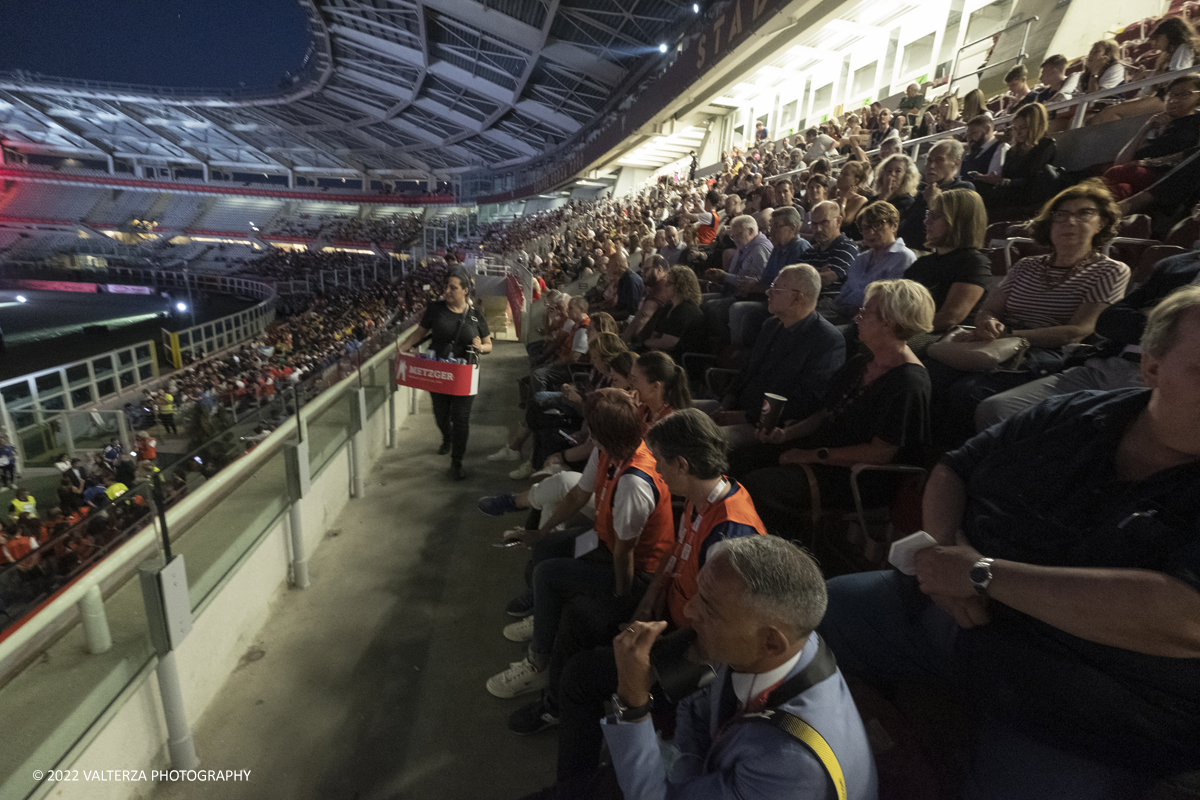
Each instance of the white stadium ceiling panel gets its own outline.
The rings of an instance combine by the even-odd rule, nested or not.
[[[612,101],[618,86],[693,12],[685,0],[298,0],[309,18],[312,43],[304,77],[275,95],[187,95],[180,90],[80,84],[63,89],[67,82],[18,73],[0,76],[0,137],[45,150],[89,151],[116,157],[142,156],[177,162],[269,171],[285,169],[458,170],[516,163],[555,148],[596,120]]]

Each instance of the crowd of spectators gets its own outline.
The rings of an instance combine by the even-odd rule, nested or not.
[[[384,218],[364,219],[347,215],[313,216],[302,214],[282,219],[265,232],[268,236],[292,237],[333,242],[360,243],[368,242],[401,250],[405,250],[419,243],[423,226],[423,216],[418,213],[398,213]]]
[[[530,547],[524,591],[511,599],[505,637],[528,645],[525,656],[486,682],[496,697],[531,697],[508,721],[514,733],[559,729],[556,784],[530,798],[594,796],[601,741],[607,741],[617,782],[632,796],[660,796],[665,777],[652,731],[676,698],[649,697],[654,680],[642,671],[650,645],[664,631],[693,626],[706,652],[733,645],[717,638],[725,608],[765,590],[745,571],[727,596],[716,591],[736,543],[768,532],[815,547],[823,565],[851,564],[852,574],[829,581],[826,620],[790,627],[791,655],[808,664],[819,632],[872,710],[899,686],[934,683],[949,697],[966,690],[970,782],[997,796],[1171,796],[1200,770],[1199,728],[1200,586],[1195,579],[1198,502],[1182,487],[1200,468],[1193,355],[1200,342],[1200,250],[1144,264],[1133,293],[1131,265],[1108,247],[1128,220],[1126,203],[1192,162],[1196,80],[1182,77],[1169,85],[1161,114],[1140,130],[1113,170],[1068,175],[1056,169],[1052,121],[1044,106],[1068,90],[1060,60],[1049,58],[1036,88],[1013,79],[1014,112],[1003,142],[976,97],[961,137],[938,141],[916,160],[894,151],[873,164],[862,143],[815,132],[804,151],[770,151],[764,128],[749,160],[738,153],[710,180],[664,180],[638,193],[539,215],[537,227],[493,225],[488,234],[535,274],[545,309],[512,437],[490,460],[521,462],[509,477],[532,484],[480,498],[483,513],[527,515],[505,538]],[[733,784],[752,794],[818,763],[808,751],[739,762],[728,753],[739,733],[715,745],[692,730],[726,703],[718,681],[679,705],[675,744],[690,761],[670,792]],[[927,529],[934,543],[898,572],[862,571],[885,565],[874,531],[844,532],[836,524],[858,507],[891,509],[889,526]],[[755,686],[796,676],[799,662],[780,656],[730,667]],[[1008,264],[989,242],[989,219],[1033,240],[1032,254]],[[847,764],[859,759],[858,715],[843,711],[831,748]],[[864,764],[845,784],[858,797],[875,797],[875,768]],[[706,505],[721,503],[738,523],[703,529]],[[1160,189],[1165,204],[1190,211],[1196,180],[1186,190]],[[1167,164],[1140,149],[1165,131],[1160,147],[1188,151]],[[665,493],[687,498],[671,525],[660,520]],[[914,767],[892,762],[885,777],[895,788]],[[919,124],[928,110],[916,100],[896,110]],[[955,102],[931,113],[935,123],[955,120]],[[915,525],[896,509],[924,503]],[[793,179],[765,180],[785,166],[800,168]],[[1015,752],[1028,755],[1029,771],[1011,769]]]
[[[297,250],[277,248],[271,248],[266,254],[230,260],[222,271],[235,275],[266,278],[285,281],[308,278],[313,280],[318,273],[351,270],[356,282],[363,273],[374,276],[376,270],[388,271],[389,261],[381,256],[341,251]],[[393,272],[400,272],[399,263],[394,263]]]
[[[408,270],[394,282],[380,281],[364,285],[281,297],[275,322],[253,341],[201,360],[185,350],[185,365],[156,390],[146,390],[143,397],[124,406],[129,429],[136,434],[128,452],[117,438],[100,451],[72,459],[63,454],[57,465],[62,475],[55,507],[40,510],[28,489],[18,485],[0,536],[0,612],[15,620],[30,603],[52,592],[79,569],[100,556],[147,513],[142,493],[132,493],[124,500],[117,499],[159,471],[159,435],[194,439],[185,422],[195,416],[214,417],[226,409],[239,413],[261,408],[277,408],[271,419],[265,418],[244,441],[251,447],[295,411],[295,404],[284,392],[327,370],[341,358],[355,355],[367,339],[391,324],[401,325],[421,311],[428,299],[441,294],[445,280],[446,264],[439,259]],[[197,459],[163,472],[165,500],[169,505],[208,477],[224,460]],[[277,253],[262,258],[270,277],[278,277],[282,264]],[[199,426],[204,435],[221,433],[210,426]],[[283,403],[270,405],[277,395],[286,397]],[[16,457],[4,444],[10,462]]]

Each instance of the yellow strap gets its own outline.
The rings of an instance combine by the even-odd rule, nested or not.
[[[832,749],[818,731],[798,716],[786,712],[776,711],[779,715],[778,726],[805,744],[816,756],[825,768],[834,784],[838,800],[847,800],[847,791],[843,772]]]

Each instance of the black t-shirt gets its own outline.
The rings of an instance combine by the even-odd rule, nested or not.
[[[1167,468],[1136,482],[1118,475],[1114,462],[1122,440],[1149,403],[1151,390],[1137,388],[1108,391],[1084,391],[1050,398],[973,437],[942,460],[967,484],[967,501],[961,527],[967,539],[983,556],[1048,567],[1154,571],[1200,592],[1200,462],[1194,461]],[[1148,775],[1200,770],[1200,659],[1156,656],[1086,640],[999,603],[990,604],[991,623],[958,633],[954,650],[969,692],[985,713],[1010,721],[1024,732],[1060,748]],[[1100,609],[1106,600],[1099,590],[1094,601]]]
[[[919,283],[928,289],[934,300],[936,308],[940,310],[946,299],[952,283],[965,283],[986,289],[991,275],[991,266],[987,257],[978,250],[971,248],[960,248],[941,255],[933,253],[920,257],[906,270],[904,277]]]
[[[872,355],[867,353],[852,357],[832,378],[823,404],[830,414],[817,430],[805,442],[805,447],[825,447],[832,448],[868,444],[876,437],[900,448],[894,461],[898,463],[919,464],[924,460],[924,450],[930,439],[930,419],[931,383],[926,369],[918,364],[904,364],[891,369],[865,387],[859,385]]]
[[[1144,143],[1135,153],[1136,160],[1157,158],[1174,154],[1195,146],[1200,142],[1200,114],[1194,113],[1171,121],[1153,138]]]
[[[419,326],[432,332],[432,348],[436,357],[444,359],[452,355],[457,358],[463,358],[476,335],[482,340],[490,334],[485,318],[479,310],[470,305],[461,313],[456,313],[450,310],[444,301],[428,304]]]
[[[676,306],[668,308],[666,315],[657,322],[655,330],[657,335],[667,335],[679,337],[679,343],[667,352],[677,361],[684,352],[701,352],[705,330],[705,317],[699,306],[693,302],[685,301]]]

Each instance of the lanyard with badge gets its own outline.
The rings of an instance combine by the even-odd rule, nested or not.
[[[614,478],[622,474],[632,460],[631,458],[619,463],[613,462],[608,464],[605,478],[600,487],[599,494],[597,498],[598,503],[604,501],[610,488],[614,485]]]
[[[722,478],[713,489],[707,498],[708,506],[705,512],[697,512],[693,507],[690,526],[686,512],[681,518],[677,535],[677,555],[673,553],[667,563],[666,572],[674,577],[679,577],[675,569],[679,562],[686,562],[691,554],[695,538],[703,522],[705,513],[712,509],[713,504],[729,490],[730,486],[726,479]],[[682,545],[681,550],[678,545]]]

